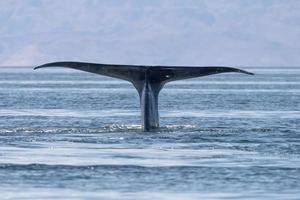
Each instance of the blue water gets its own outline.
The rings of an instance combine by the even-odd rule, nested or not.
[[[0,199],[152,199],[300,199],[300,68],[286,67],[250,67],[245,69],[254,72],[256,76],[249,76],[241,74],[223,74],[170,83],[161,91],[159,104],[161,129],[156,132],[146,133],[141,131],[138,94],[129,83],[115,79],[72,70],[57,68],[34,71],[30,68],[0,68]]]

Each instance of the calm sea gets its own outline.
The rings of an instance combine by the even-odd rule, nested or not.
[[[45,69],[34,71],[30,68],[0,68],[0,199],[144,199],[250,199],[300,199],[300,68],[286,67],[250,67],[244,69],[254,72],[255,76],[229,73],[175,82],[166,85],[160,94],[159,104],[161,129],[156,132],[147,133],[141,131],[139,103],[138,95],[134,88],[127,82],[88,73],[59,68]]]

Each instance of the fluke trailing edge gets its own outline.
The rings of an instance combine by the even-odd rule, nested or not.
[[[108,76],[125,80],[131,82],[137,90],[139,94],[142,120],[142,124],[144,131],[149,131],[159,127],[158,98],[159,93],[165,84],[172,81],[198,77],[221,73],[231,72],[235,72],[253,75],[252,73],[242,70],[234,68],[217,66],[205,67],[162,66],[154,66],[132,65],[99,64],[94,63],[74,62],[52,62],[54,63],[49,63],[33,68],[36,69],[50,67],[66,67],[102,75]]]

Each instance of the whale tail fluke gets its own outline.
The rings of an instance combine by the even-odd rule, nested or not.
[[[146,75],[150,79],[157,82],[166,83],[172,81],[180,80],[189,78],[193,78],[203,76],[222,73],[233,72],[242,73],[250,75],[254,75],[253,73],[242,70],[235,68],[230,67],[214,66],[205,67],[189,66],[186,67],[182,66],[155,66],[133,65],[104,64],[80,62],[53,62],[49,63],[35,67],[34,69],[44,68],[49,67],[63,67],[70,68],[93,73],[108,76],[125,80],[132,82],[132,83],[137,82],[144,80]]]
[[[218,66],[204,67],[165,66],[155,66],[133,65],[102,64],[79,62],[54,62],[38,66],[33,69],[36,69],[50,67],[63,67],[75,69],[93,73],[117,78],[131,82],[137,90],[140,97],[142,120],[143,127],[146,132],[159,126],[158,105],[158,95],[160,91],[166,83],[173,81],[204,76],[215,74],[231,72],[243,73],[249,75],[253,75],[255,74],[235,68]]]

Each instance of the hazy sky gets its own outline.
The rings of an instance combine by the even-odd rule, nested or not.
[[[107,63],[142,64],[196,65],[265,66],[271,65],[282,66],[300,66],[300,0],[114,0],[0,0],[0,65],[36,65],[46,62],[68,60]]]

